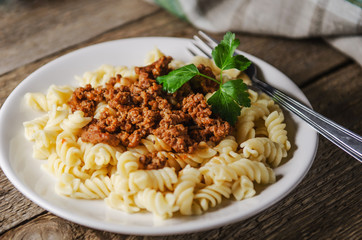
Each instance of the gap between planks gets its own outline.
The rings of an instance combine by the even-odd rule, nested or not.
[[[25,221],[20,222],[12,227],[2,232],[0,232],[0,239],[8,232],[20,227],[38,218],[39,217],[40,217],[47,214],[48,212],[49,211],[45,210],[44,211],[29,218],[24,220]]]
[[[319,80],[324,77],[332,74],[337,72],[342,69],[354,64],[356,63],[352,60],[350,59],[346,59],[348,60],[342,62],[337,65],[333,66],[333,67],[322,72],[318,74],[307,80],[299,85],[299,88],[306,88]]]

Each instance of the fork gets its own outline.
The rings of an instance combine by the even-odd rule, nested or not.
[[[256,66],[253,62],[247,70],[243,71],[248,75],[252,82],[252,86],[255,87],[268,95],[276,102],[305,121],[319,133],[343,150],[362,163],[362,137],[321,115],[305,105],[289,96],[283,92],[265,82],[258,79]],[[218,45],[217,41],[213,39],[203,32],[199,31],[199,36],[195,35],[192,42],[194,47],[209,58],[212,58],[211,52],[214,47]],[[187,49],[192,55],[197,56],[196,52],[191,49]],[[234,55],[242,55],[242,51],[236,50]]]

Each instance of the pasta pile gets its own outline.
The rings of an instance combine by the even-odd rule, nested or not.
[[[201,142],[192,154],[172,152],[170,146],[155,136],[150,134],[136,148],[115,147],[102,143],[95,144],[83,142],[79,136],[81,129],[91,121],[91,117],[84,117],[84,113],[80,111],[72,112],[67,104],[75,88],[68,86],[59,86],[51,85],[46,93],[28,93],[25,97],[27,104],[33,109],[45,112],[41,117],[24,123],[25,137],[33,143],[33,158],[46,159],[46,163],[42,165],[43,169],[55,176],[57,180],[56,193],[73,198],[90,199],[105,199],[106,204],[113,208],[132,213],[146,210],[162,218],[170,218],[176,213],[183,215],[201,214],[221,203],[223,199],[232,198],[238,200],[253,197],[256,193],[253,184],[269,184],[276,181],[273,169],[279,165],[290,149],[283,112],[270,98],[249,89],[252,104],[250,108],[243,108],[236,125],[234,136],[229,136],[216,145],[210,142]],[[82,86],[90,84],[94,87],[102,85],[118,73],[122,75],[121,84],[128,85],[137,79],[134,69],[126,67],[114,67],[105,65],[93,72],[88,72],[77,78]],[[153,152],[168,159],[166,166],[162,169],[152,170],[140,169],[140,156]],[[208,58],[196,57],[193,61],[196,65],[200,63],[211,67],[216,75],[220,74],[220,70]],[[243,74],[236,70],[228,70],[223,73],[229,81]],[[156,49],[148,55],[146,64],[156,60],[163,54]],[[95,117],[107,107],[104,102],[97,105]],[[181,62],[172,62],[174,67],[180,66]]]

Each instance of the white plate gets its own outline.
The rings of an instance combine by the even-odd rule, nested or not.
[[[23,122],[33,119],[36,115],[24,105],[24,95],[28,92],[45,92],[51,84],[62,85],[68,84],[76,86],[75,74],[80,76],[87,71],[94,70],[103,64],[135,66],[143,65],[145,54],[157,46],[164,53],[182,61],[188,61],[191,57],[186,50],[186,46],[190,46],[190,39],[153,37],[151,38],[138,38],[118,40],[99,44],[84,48],[65,55],[41,67],[25,79],[9,96],[2,107],[0,113],[0,165],[5,174],[18,190],[41,207],[67,220],[96,229],[126,234],[145,235],[163,235],[194,232],[218,227],[246,219],[258,213],[279,201],[298,185],[309,169],[314,159],[317,148],[317,133],[301,120],[294,116],[287,114],[288,134],[291,141],[294,146],[291,152],[288,161],[276,169],[277,182],[260,191],[255,197],[238,202],[226,200],[224,204],[200,216],[184,217],[176,217],[165,221],[154,219],[150,213],[129,214],[109,208],[102,200],[79,200],[58,196],[54,190],[55,181],[52,177],[40,169],[41,161],[32,158],[32,144],[24,138]],[[261,60],[248,54],[244,54],[258,65],[266,81],[286,92],[309,105],[308,100],[299,88],[287,77],[275,68]]]

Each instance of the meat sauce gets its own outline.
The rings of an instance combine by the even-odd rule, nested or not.
[[[72,112],[79,110],[84,112],[85,117],[93,117],[91,122],[82,129],[81,138],[84,142],[99,143],[106,143],[113,146],[122,145],[128,147],[136,147],[142,139],[151,134],[155,135],[171,146],[174,152],[183,153],[192,153],[200,141],[212,141],[217,143],[227,136],[231,130],[230,124],[214,114],[206,101],[204,94],[215,91],[218,87],[216,83],[204,77],[196,77],[184,85],[174,94],[167,93],[162,90],[162,86],[156,83],[156,77],[168,74],[171,70],[168,66],[172,59],[171,57],[162,57],[157,61],[145,67],[136,67],[135,70],[139,77],[131,86],[115,85],[120,82],[121,76],[117,75],[109,80],[104,87],[98,87],[94,88],[89,84],[84,87],[77,88],[73,93],[69,102]],[[152,155],[141,158],[145,169],[163,167],[165,159],[156,159]],[[106,102],[110,108],[106,108],[100,114],[98,118],[93,118],[97,106],[100,102]],[[198,69],[203,74],[214,77],[210,67],[199,65]]]

